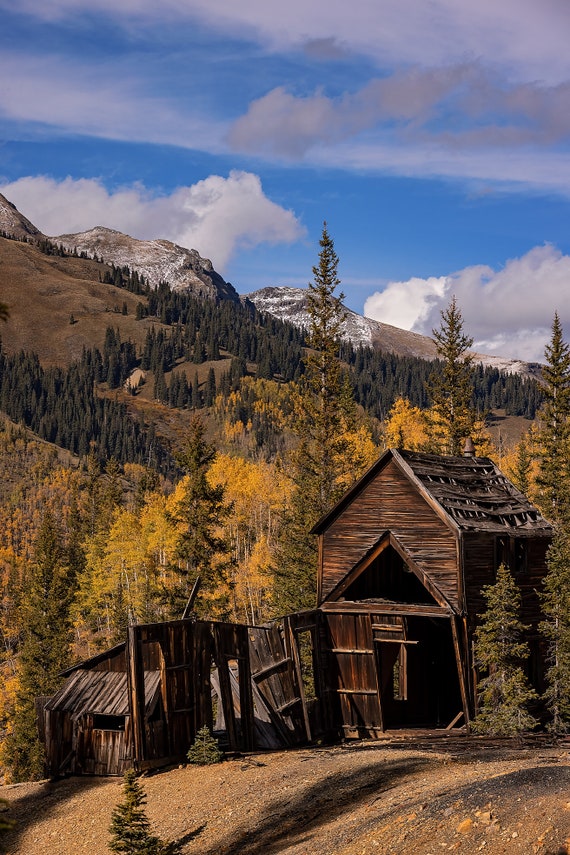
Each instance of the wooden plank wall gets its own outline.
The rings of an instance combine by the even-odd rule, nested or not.
[[[336,663],[336,691],[339,701],[342,728],[346,737],[374,736],[383,730],[383,725],[374,642],[370,615],[366,613],[327,614],[330,651],[331,659]]]
[[[327,596],[344,577],[375,544],[383,531],[391,531],[410,555],[432,580],[451,604],[458,607],[458,548],[455,534],[407,479],[394,462],[390,461],[362,490],[321,536],[322,568],[320,574],[320,599]]]

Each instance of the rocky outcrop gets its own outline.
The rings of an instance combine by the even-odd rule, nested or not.
[[[364,317],[353,311],[345,308],[346,316],[342,335],[354,345],[369,346],[401,356],[410,356],[433,360],[437,355],[434,341],[429,337]],[[309,324],[309,316],[307,310],[307,290],[293,287],[281,286],[277,287],[267,287],[246,295],[259,311],[267,312],[280,319],[306,328]],[[540,377],[540,366],[536,363],[529,363],[512,359],[475,353],[475,362],[507,372]]]
[[[0,194],[0,230],[6,234],[20,239],[25,238],[39,238],[43,237],[42,233],[25,217],[22,215],[12,203]]]
[[[137,239],[100,225],[88,231],[75,234],[66,234],[51,238],[56,244],[61,244],[67,249],[85,253],[90,257],[96,257],[118,266],[126,266],[144,276],[150,285],[156,288],[162,280],[168,282],[173,290],[186,291],[200,298],[239,300],[237,293],[231,284],[226,282],[214,269],[210,260],[201,257],[195,249],[187,249],[169,241],[159,239],[146,241]]]

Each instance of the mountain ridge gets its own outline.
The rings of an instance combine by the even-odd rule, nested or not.
[[[343,337],[349,340],[356,346],[361,345],[383,350],[402,356],[409,356],[432,360],[437,358],[437,349],[433,339],[418,333],[406,330],[360,315],[344,306],[345,318],[343,326]],[[300,327],[309,328],[309,315],[307,309],[307,289],[285,286],[269,286],[245,295],[260,310]],[[541,376],[541,367],[539,363],[531,363],[516,359],[473,352],[474,362],[509,373],[516,373],[537,378]]]
[[[167,282],[174,291],[186,292],[200,299],[239,301],[250,300],[258,310],[301,327],[307,327],[309,318],[306,308],[307,290],[285,286],[268,286],[240,297],[236,289],[215,270],[211,260],[202,257],[196,249],[188,249],[165,239],[141,240],[101,225],[83,232],[46,236],[7,199],[0,194],[0,230],[22,240],[47,240],[67,251],[102,263],[132,270],[143,276],[151,288],[158,288],[161,282]],[[346,314],[344,337],[357,347],[361,345],[403,356],[432,360],[438,357],[434,341],[429,337],[365,317],[345,307]],[[505,357],[474,353],[476,362],[505,372],[538,378],[541,373],[541,365]]]

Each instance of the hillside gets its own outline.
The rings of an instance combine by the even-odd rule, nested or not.
[[[268,289],[239,300],[235,291],[198,253],[164,241],[140,241],[101,226],[81,234],[47,238],[0,195],[0,230],[17,238],[0,237],[0,299],[9,305],[10,317],[0,330],[4,352],[11,358],[4,368],[0,406],[9,417],[25,424],[45,440],[60,444],[81,457],[93,439],[106,443],[97,451],[101,459],[110,453],[124,464],[134,443],[137,463],[145,460],[149,445],[142,433],[153,426],[163,445],[174,449],[185,431],[192,409],[202,410],[211,431],[233,430],[233,424],[250,425],[249,452],[270,457],[285,443],[266,407],[259,405],[251,388],[242,394],[243,380],[270,380],[282,385],[302,375],[306,292],[296,289]],[[414,406],[427,406],[426,388],[435,353],[433,340],[348,312],[341,357],[350,372],[355,398],[375,424],[387,414],[397,396],[407,397]],[[534,416],[541,397],[534,379],[537,366],[500,362],[501,374],[491,357],[486,368],[479,367],[474,378],[474,399],[479,411],[498,413],[502,442],[517,438]],[[116,411],[115,428],[122,437],[115,448],[103,429],[105,416],[95,398],[105,397]],[[99,411],[91,438],[80,425],[81,413]],[[39,364],[31,366],[19,353],[36,354]],[[57,386],[67,389],[67,402],[53,392]],[[227,401],[236,392],[241,399],[228,409]],[[56,376],[45,371],[57,367],[63,372]],[[218,422],[210,418],[216,401]],[[139,427],[128,426],[129,418],[138,420]],[[125,438],[136,430],[141,437]],[[33,376],[34,391],[27,394]]]
[[[541,855],[567,854],[570,837],[570,760],[567,744],[549,746],[536,740],[525,746],[507,740],[491,745],[480,739],[466,740],[461,737],[429,742],[398,739],[239,757],[211,767],[181,767],[142,779],[148,798],[147,811],[155,832],[164,838],[182,840],[185,855],[401,855],[405,852],[428,855],[445,852]],[[112,810],[121,797],[120,779],[73,779],[1,787],[0,796],[8,798],[18,828],[7,839],[9,855],[70,855],[75,852],[102,855],[108,851],[108,827]]]
[[[139,296],[109,284],[103,284],[100,280],[108,269],[106,265],[88,259],[46,255],[35,245],[0,237],[0,282],[1,298],[10,308],[10,320],[2,326],[1,335],[3,344],[11,353],[21,349],[37,351],[44,365],[65,365],[81,356],[83,348],[103,347],[107,326],[120,329],[122,339],[131,338],[138,346],[142,347],[148,326],[137,322],[135,316]],[[123,313],[123,304],[126,304],[127,312]]]
[[[432,338],[369,318],[345,308],[345,318],[343,328],[343,336],[355,346],[359,345],[403,356],[432,360],[438,356],[435,343]],[[260,311],[265,311],[280,319],[301,327],[307,327],[309,320],[307,309],[307,289],[282,286],[280,287],[267,287],[246,295]],[[475,362],[487,367],[524,376],[540,377],[540,366],[536,363],[530,363],[510,358],[479,353],[474,353]]]

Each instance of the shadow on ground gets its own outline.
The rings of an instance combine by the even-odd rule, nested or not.
[[[222,841],[214,847],[204,851],[202,855],[273,855],[281,850],[286,843],[287,847],[309,841],[318,829],[357,807],[374,793],[381,794],[398,785],[405,778],[433,764],[428,758],[415,758],[408,761],[372,762],[353,771],[339,772],[306,787],[297,786],[294,795],[286,801],[281,797],[270,802],[259,819],[249,828],[236,835],[235,829],[232,830],[232,840]]]
[[[0,851],[6,850],[11,851],[17,847],[20,838],[29,826],[41,822],[68,800],[80,796],[91,789],[104,786],[109,780],[104,778],[84,778],[74,777],[72,778],[41,782],[34,786],[33,794],[24,789],[30,785],[14,785],[5,787],[2,795],[8,799],[10,806],[5,816],[15,822],[14,828],[3,837],[0,843]],[[22,788],[23,795],[18,797],[18,789]]]

